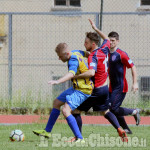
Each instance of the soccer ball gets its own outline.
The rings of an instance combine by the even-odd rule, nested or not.
[[[16,129],[12,131],[11,132],[10,137],[9,137],[11,141],[24,141],[25,135],[24,137],[24,133],[20,130]]]

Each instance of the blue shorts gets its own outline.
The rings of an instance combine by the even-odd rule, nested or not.
[[[108,86],[103,86],[105,87],[95,88],[93,91],[92,95],[84,102],[77,108],[78,110],[87,112],[90,108],[93,108],[93,111],[105,111],[109,109],[109,93]]]
[[[57,97],[57,99],[65,103],[66,101],[67,103],[70,107],[72,110],[76,109],[79,105],[83,103],[87,98],[91,96],[91,95],[84,94],[83,92],[73,89],[73,87],[70,88],[66,90]]]
[[[110,106],[110,110],[115,110],[119,107],[120,107],[126,95],[126,93],[124,93],[118,90],[114,90],[110,93],[109,94]]]

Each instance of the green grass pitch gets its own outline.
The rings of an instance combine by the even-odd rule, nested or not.
[[[84,125],[83,128],[83,136],[86,140],[86,144],[82,146],[78,145],[69,145],[70,143],[63,142],[65,141],[65,140],[73,135],[70,129],[67,124],[60,123],[56,123],[56,124],[53,129],[52,134],[52,138],[51,138],[47,141],[43,141],[43,138],[37,136],[32,133],[32,130],[37,129],[44,129],[45,125],[46,124],[32,124],[10,125],[0,125],[0,149],[3,150],[52,150],[50,149],[60,150],[64,149],[65,150],[77,150],[81,149],[85,150],[89,150],[93,149],[98,150],[100,149],[105,150],[129,150],[127,149],[134,150],[149,150],[150,148],[150,135],[149,137],[150,126],[130,126],[133,132],[133,134],[127,136],[131,139],[130,144],[131,145],[122,145],[122,143],[121,142],[117,143],[119,138],[117,133],[115,129],[111,126],[100,126]],[[23,142],[12,142],[9,140],[9,136],[10,132],[15,129],[19,129],[23,131],[25,135],[25,141]],[[42,144],[40,143],[44,142],[44,146],[40,147],[36,145],[38,144]],[[110,143],[111,139],[115,138],[115,143]],[[55,140],[58,135],[62,138],[58,138],[56,142],[55,143],[54,138],[55,136]],[[109,145],[106,145],[106,140],[108,142],[109,139]],[[103,141],[105,137],[105,141]],[[138,143],[137,141],[138,138]]]

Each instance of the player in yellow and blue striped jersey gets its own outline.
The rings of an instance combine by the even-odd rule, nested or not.
[[[64,106],[62,112],[66,119],[68,123],[68,124],[76,137],[77,137],[77,141],[75,142],[84,142],[83,138],[80,131],[76,121],[74,117],[72,116],[71,112],[74,110],[88,98],[91,94],[94,86],[93,83],[89,77],[82,78],[78,79],[73,79],[74,76],[85,72],[88,71],[88,65],[86,59],[83,57],[88,56],[88,52],[84,52],[80,50],[76,50],[70,51],[68,45],[65,43],[62,43],[58,44],[55,50],[59,58],[62,62],[68,62],[68,73],[64,76],[61,78],[57,80],[52,80],[47,83],[52,84],[50,85],[59,84],[69,80],[72,79],[73,85],[73,86],[66,90],[62,93],[54,100],[52,112],[51,113],[47,124],[45,129],[43,130],[34,130],[33,133],[49,138],[51,135],[50,133],[60,113],[60,108],[63,104]]]
[[[84,51],[78,50],[75,50],[71,51],[71,56],[68,62],[68,66],[69,72],[73,73],[73,75],[78,75],[87,71],[88,69],[88,65],[87,61],[84,56],[85,56],[86,53]],[[91,94],[91,93],[93,89],[93,84],[90,78],[85,78],[81,79],[72,79],[74,89],[78,90],[86,94]]]

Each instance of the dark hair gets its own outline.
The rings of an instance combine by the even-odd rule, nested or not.
[[[108,37],[112,37],[116,39],[117,40],[119,40],[119,34],[116,32],[113,31],[109,33],[108,36]]]
[[[90,39],[91,41],[95,42],[96,45],[98,45],[100,39],[97,33],[95,32],[86,32],[86,37]]]

